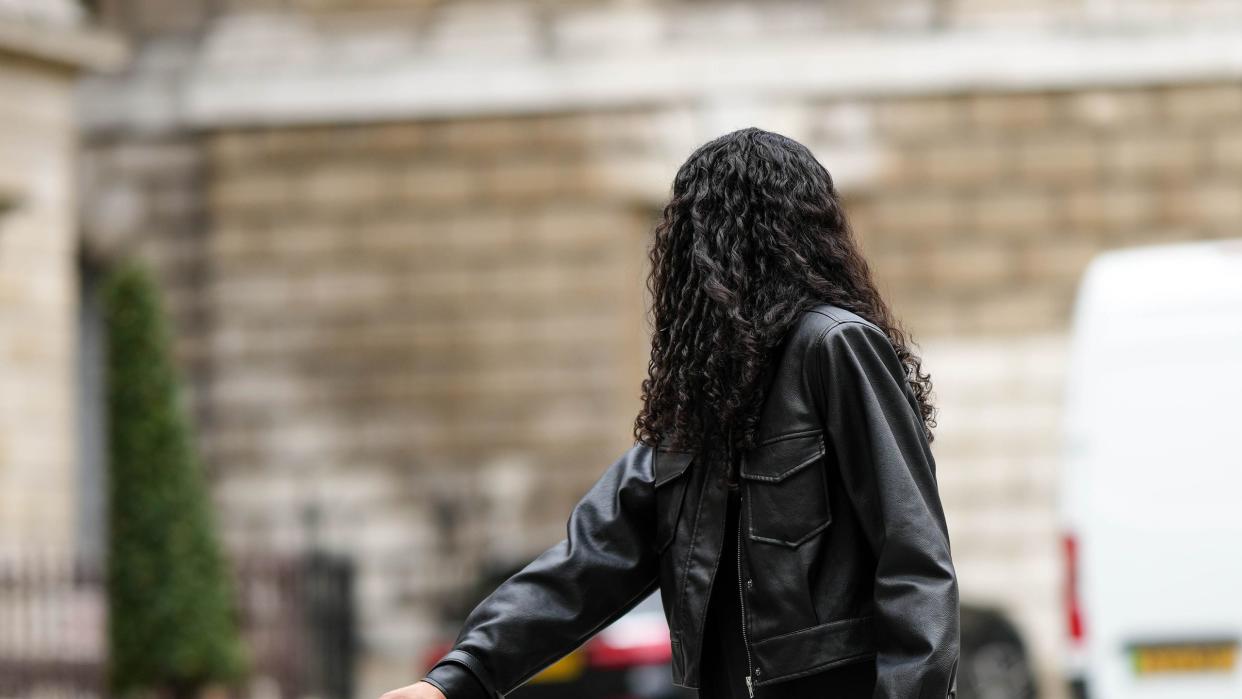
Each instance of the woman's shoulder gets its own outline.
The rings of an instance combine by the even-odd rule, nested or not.
[[[869,372],[882,366],[886,368],[886,373],[899,374],[904,372],[896,349],[887,334],[880,326],[856,313],[835,305],[824,303],[807,310],[802,324],[806,328],[799,333],[803,338],[804,365],[818,365],[820,373],[829,373],[831,369],[821,368],[827,365],[846,365],[852,370]]]
[[[822,341],[830,334],[841,334],[842,332],[857,331],[863,333],[873,332],[886,335],[880,327],[860,315],[843,307],[828,303],[821,303],[804,311],[800,324],[800,333],[816,340]]]

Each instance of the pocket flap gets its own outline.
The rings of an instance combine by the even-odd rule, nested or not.
[[[653,468],[654,474],[654,483],[656,487],[661,486],[684,473],[693,459],[695,453],[688,451],[677,451],[661,448],[657,448],[654,454]]]
[[[752,647],[756,665],[764,670],[765,683],[804,673],[807,668],[814,667],[823,670],[874,657],[877,651],[877,645],[873,617],[869,615],[834,621],[754,641]]]
[[[781,481],[813,463],[825,453],[825,447],[822,430],[816,429],[790,433],[771,438],[757,445],[744,454],[739,471],[740,477],[748,479],[773,482]]]

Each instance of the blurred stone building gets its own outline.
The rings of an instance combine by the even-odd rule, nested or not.
[[[80,71],[113,66],[123,58],[121,43],[92,29],[80,7],[70,0],[6,0],[0,3],[0,553],[7,554],[31,544],[61,552],[72,552],[81,538],[79,512],[91,512],[87,519],[97,521],[97,500],[80,472],[77,403],[78,369],[76,347],[78,320],[77,208],[74,194],[77,138],[74,87]]]
[[[358,558],[366,694],[417,678],[416,657],[440,627],[436,610],[489,559],[529,557],[562,536],[567,508],[628,444],[646,359],[642,287],[645,245],[676,168],[695,146],[727,130],[753,124],[785,133],[811,146],[848,196],[849,213],[890,299],[923,348],[941,406],[936,455],[965,599],[1002,608],[1021,626],[1047,674],[1055,668],[1060,627],[1055,481],[1065,337],[1075,282],[1092,253],[1120,245],[1238,235],[1242,212],[1242,4],[1210,0],[941,0],[777,2],[537,0],[487,3],[420,0],[98,0],[100,20],[133,39],[136,54],[126,73],[85,84],[79,108],[87,130],[81,211],[83,255],[90,265],[135,252],[156,264],[167,290],[226,538],[234,550],[297,550],[310,540]],[[48,331],[62,349],[73,300],[65,287],[47,282],[32,315],[49,307],[60,320]],[[64,405],[65,376],[53,376],[54,399]],[[70,428],[52,420],[49,439]]]

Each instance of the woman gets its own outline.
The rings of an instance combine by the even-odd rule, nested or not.
[[[470,613],[452,649],[416,684],[385,694],[386,699],[467,699],[504,696],[659,589],[670,626],[673,683],[698,689],[701,698],[939,698],[955,696],[959,638],[958,589],[929,446],[934,419],[929,378],[880,296],[854,239],[829,174],[804,145],[776,133],[745,127],[699,147],[678,171],[650,252],[654,326],[649,372],[634,429],[635,443],[611,465],[572,510],[565,537],[496,589]]]

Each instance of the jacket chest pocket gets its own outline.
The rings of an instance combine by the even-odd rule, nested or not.
[[[662,553],[673,540],[685,497],[685,493],[689,479],[687,472],[694,453],[688,452],[657,449],[654,453],[653,468],[657,519],[654,546],[657,553]]]
[[[747,527],[752,540],[793,547],[798,546],[826,528],[832,520],[823,461],[825,446],[822,430],[808,430],[781,435],[767,440],[744,453],[739,473],[745,484]]]

